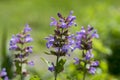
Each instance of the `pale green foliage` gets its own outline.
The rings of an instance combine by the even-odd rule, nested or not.
[[[41,80],[37,75],[33,75],[29,80]]]

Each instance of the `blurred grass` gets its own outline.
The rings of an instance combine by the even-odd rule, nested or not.
[[[106,45],[109,43],[111,43],[111,42],[108,37],[112,37],[109,34],[112,29],[119,29],[120,23],[120,1],[118,0],[0,0],[0,39],[2,38],[3,28],[5,27],[8,34],[8,38],[7,43],[8,44],[12,34],[15,34],[22,30],[24,26],[24,24],[28,23],[33,30],[32,32],[32,36],[34,39],[33,45],[34,47],[34,53],[42,53],[46,50],[45,46],[45,42],[44,37],[48,36],[48,35],[54,33],[52,32],[54,28],[49,26],[50,20],[51,22],[50,17],[52,16],[56,18],[58,17],[56,16],[57,12],[59,12],[66,16],[72,9],[74,12],[74,14],[77,18],[76,22],[78,23],[78,27],[73,27],[75,28],[71,29],[71,32],[79,31],[81,27],[81,26],[85,25],[86,26],[89,24],[93,26],[98,30],[98,34],[100,35],[100,39],[95,41],[94,47],[96,51],[94,52],[96,57],[97,55],[98,57],[98,59],[104,59],[106,54],[109,55],[111,52],[110,48]],[[107,62],[106,61],[102,61],[101,66],[105,75],[102,75],[103,77],[108,75],[106,69],[107,71]],[[0,46],[0,50],[2,49],[2,46]],[[0,40],[0,45],[3,44],[1,42]],[[106,78],[109,80],[112,80],[112,78],[110,79]],[[105,64],[106,64],[106,65],[102,65]],[[47,76],[42,76],[45,77]],[[105,67],[105,71],[104,69]]]
[[[10,78],[14,77],[13,76],[13,72],[12,67],[13,63],[12,65],[12,58],[11,58],[9,54],[8,56],[7,47],[7,43],[6,45],[7,41],[7,31],[4,27],[3,31],[2,36],[1,40],[2,38],[2,43],[1,41],[2,45],[1,44],[2,48],[1,50],[0,54],[1,52],[0,56],[1,60],[0,59],[1,64],[0,62],[1,67],[0,65],[1,69],[5,68],[7,72],[7,76]]]
[[[53,28],[50,28],[49,26],[50,20],[50,16],[56,17],[56,13],[59,12],[63,13],[62,14],[67,16],[71,9],[72,10],[74,11],[74,15],[78,16],[77,17],[78,28],[74,28],[74,31],[79,30],[82,25],[86,25],[90,24],[94,26],[94,27],[98,29],[98,33],[100,34],[100,38],[104,40],[106,39],[106,36],[105,36],[110,28],[113,27],[118,28],[118,26],[120,23],[120,16],[119,11],[120,13],[120,8],[118,3],[120,2],[119,0],[113,1],[115,0],[90,0],[92,1],[86,0],[87,1],[81,0],[75,0],[77,1],[70,0],[72,1],[66,0],[65,1],[59,0],[4,0],[6,1],[2,0],[0,2],[0,34],[2,31],[2,27],[6,27],[6,29],[8,29],[9,36],[18,32],[23,28],[24,24],[28,23],[33,28],[33,32],[32,33],[35,40],[35,51],[38,52],[39,48],[42,50],[45,44],[44,36],[45,38],[48,34],[52,33]]]

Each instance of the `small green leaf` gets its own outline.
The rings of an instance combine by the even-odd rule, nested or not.
[[[43,60],[49,67],[51,65],[50,62],[48,62],[45,58],[41,57],[42,62]]]
[[[51,55],[51,53],[47,52],[43,52],[46,53],[44,54]]]
[[[63,71],[64,69],[64,65],[66,61],[66,59],[63,59],[59,60],[59,61],[56,67],[57,71],[57,73],[59,73]]]
[[[56,52],[52,50],[49,52],[44,52],[45,54],[50,55],[56,55]]]

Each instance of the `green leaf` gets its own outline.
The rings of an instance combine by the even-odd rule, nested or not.
[[[29,80],[41,80],[37,75],[33,75]]]
[[[43,60],[49,67],[51,65],[50,62],[45,59],[46,58],[41,57],[42,62]]]
[[[50,55],[56,55],[56,52],[52,50],[49,52],[44,52],[45,54]]]
[[[1,41],[0,47],[1,47],[0,54],[0,58],[1,62],[0,60],[1,67],[0,65],[1,68],[6,68],[7,74],[8,77],[11,78],[13,77],[13,69],[12,71],[13,62],[11,56],[12,55],[8,55],[9,53],[7,50],[7,32],[8,32],[6,28],[5,26],[2,31],[3,31],[2,34],[1,38],[2,36]],[[9,65],[9,66],[8,67],[8,65]]]
[[[59,73],[63,71],[64,69],[64,65],[66,61],[66,59],[60,59],[56,67],[57,71],[57,73]]]
[[[46,53],[44,54],[51,55],[51,53],[47,52],[43,52]]]

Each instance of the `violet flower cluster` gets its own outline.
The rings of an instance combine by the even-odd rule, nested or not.
[[[6,69],[4,67],[0,72],[0,79],[7,80],[9,80],[7,74]]]
[[[83,71],[83,72],[87,72],[91,74],[95,74],[96,70],[96,68],[99,64],[100,63],[96,60],[94,60],[94,55],[92,53],[92,39],[95,38],[99,38],[99,36],[96,31],[97,30],[93,30],[95,29],[89,25],[88,26],[86,30],[83,26],[81,30],[82,31],[77,32],[75,38],[75,45],[74,49],[78,48],[78,49],[82,51],[82,58],[78,59],[80,58],[74,58],[75,62],[74,64],[79,65],[79,69]]]
[[[22,32],[12,36],[12,37],[10,41],[10,45],[9,50],[17,51],[16,52],[14,55],[15,59],[14,57],[14,61],[16,68],[16,73],[19,74],[27,74],[27,72],[23,72],[22,67],[23,64],[28,64],[32,66],[34,65],[33,61],[28,62],[27,58],[29,55],[30,54],[33,52],[32,48],[34,47],[31,46],[29,46],[25,45],[27,44],[33,41],[33,40],[30,35],[29,32],[33,29],[30,28],[28,24],[27,23],[23,31]]]
[[[63,70],[63,66],[65,62],[64,63],[63,59],[59,60],[59,58],[63,56],[69,55],[71,54],[67,53],[73,49],[72,46],[74,43],[73,37],[75,36],[69,34],[69,28],[72,26],[76,26],[76,23],[74,22],[76,18],[76,17],[72,15],[73,13],[73,12],[72,10],[67,18],[63,17],[59,12],[58,15],[59,19],[58,22],[55,18],[51,17],[52,23],[51,21],[50,26],[55,26],[54,35],[50,35],[49,37],[45,38],[47,41],[46,45],[48,49],[49,48],[53,48],[54,49],[49,51],[51,52],[49,54],[57,56],[56,65],[52,62],[50,66],[49,65],[48,70],[52,72],[54,71],[55,73],[56,74],[62,71]]]

